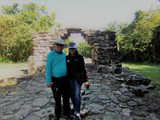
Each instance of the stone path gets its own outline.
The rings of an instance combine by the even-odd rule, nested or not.
[[[111,74],[97,73],[91,70],[89,78],[90,85],[90,89],[85,91],[85,95],[82,96],[82,112],[86,112],[86,116],[84,116],[83,120],[160,120],[160,114],[156,114],[156,112],[151,111],[148,107],[148,105],[146,105],[141,97],[137,97],[129,91],[125,84],[121,84],[115,81],[114,80],[115,76],[111,75]],[[44,81],[45,75],[40,75],[31,76],[22,81],[18,84],[14,90],[10,90],[5,93],[0,94],[0,120],[48,120],[49,118],[48,116],[53,113],[55,103],[52,96],[51,90],[45,87],[45,83]],[[83,92],[85,89],[83,87]]]

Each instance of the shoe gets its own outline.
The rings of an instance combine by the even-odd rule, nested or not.
[[[73,117],[70,115],[66,115],[62,114],[62,117],[66,119],[67,120],[73,120]]]
[[[75,115],[75,119],[73,120],[81,120],[81,117],[79,113],[76,113]]]
[[[49,114],[48,118],[49,116],[49,120],[59,120],[61,118],[59,117],[58,117],[52,114]]]
[[[69,115],[68,117],[67,115],[67,120],[73,120],[73,116]]]
[[[75,109],[71,109],[71,115],[75,115],[75,111],[76,113]]]

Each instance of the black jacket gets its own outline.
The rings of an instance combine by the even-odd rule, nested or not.
[[[77,80],[78,79],[78,75],[81,74],[83,74],[83,80],[84,78],[83,82],[79,83],[82,84],[82,83],[87,81],[87,74],[86,73],[84,60],[82,55],[78,54],[78,52],[77,50],[74,56],[70,56],[72,55],[70,54],[67,56],[66,57],[67,66],[68,74],[69,79],[73,79]]]

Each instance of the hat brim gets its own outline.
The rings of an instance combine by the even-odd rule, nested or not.
[[[56,44],[66,45],[66,43],[56,42],[53,43]]]
[[[60,39],[56,41],[55,40],[54,44],[59,44],[66,45],[66,43],[64,42],[65,41]]]
[[[67,47],[70,49],[76,49],[76,47]]]

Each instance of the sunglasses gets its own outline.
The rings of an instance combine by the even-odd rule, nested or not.
[[[69,48],[69,50],[75,50],[75,48]]]
[[[65,46],[61,44],[56,44],[56,46],[63,46],[61,47]]]

